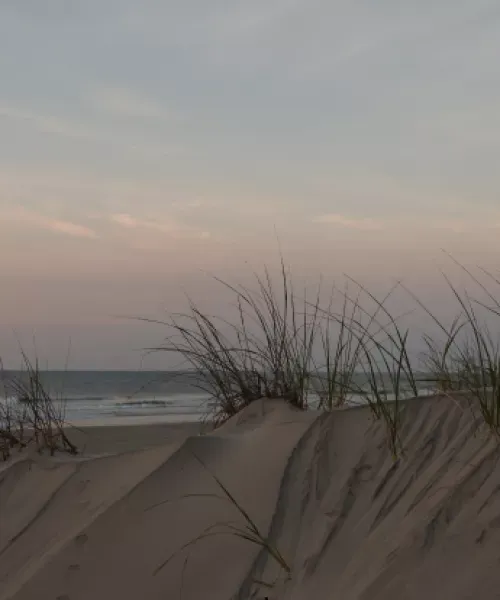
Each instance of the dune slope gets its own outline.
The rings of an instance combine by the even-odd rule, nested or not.
[[[373,421],[367,408],[344,410],[322,416],[295,411],[279,401],[257,402],[213,433],[142,450],[107,456],[65,460],[25,456],[0,468],[0,600],[170,599],[209,600],[260,598],[369,600],[497,598],[500,584],[500,451],[497,441],[475,420],[465,399],[435,398],[407,402],[401,434],[406,455],[395,462],[388,451],[383,424]],[[241,515],[222,494],[211,473],[215,473],[284,556],[292,571],[288,581],[270,554],[258,546],[230,535],[211,535],[177,554],[182,547],[219,523],[243,524]],[[156,573],[157,568],[173,554],[173,558]],[[258,582],[275,583],[272,589]]]

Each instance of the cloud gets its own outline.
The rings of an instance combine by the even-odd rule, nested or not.
[[[383,228],[383,224],[379,221],[369,218],[351,218],[338,214],[326,214],[313,218],[313,222],[320,223],[331,224],[346,228],[366,231],[379,230]]]
[[[176,210],[187,212],[204,207],[207,204],[205,200],[199,199],[195,199],[193,200],[189,200],[175,201],[171,203],[171,207]]]
[[[467,109],[455,110],[446,109],[438,112],[431,119],[423,120],[417,126],[428,135],[432,134],[438,138],[448,142],[452,148],[468,148],[470,153],[477,152],[477,146],[499,149],[499,139],[496,133],[500,124],[500,112],[496,103],[487,99]]]
[[[430,226],[435,229],[451,231],[455,233],[464,233],[468,228],[468,224],[462,220],[454,219],[448,219],[450,220],[443,219],[431,223]]]
[[[97,236],[96,232],[89,228],[81,225],[70,222],[51,219],[44,219],[40,221],[41,225],[53,231],[76,237],[87,238],[96,238]]]
[[[275,30],[288,16],[296,14],[302,15],[308,9],[303,0],[273,0],[261,1],[229,4],[219,1],[209,4],[197,2],[196,10],[184,2],[160,3],[145,10],[143,6],[131,4],[123,21],[129,30],[142,34],[149,40],[169,45],[178,44],[201,47],[205,51],[215,44],[219,45],[229,42],[238,43],[253,40],[262,33]]]
[[[432,230],[457,234],[481,231],[485,233],[494,229],[500,225],[495,222],[497,213],[493,212],[489,217],[485,215],[479,219],[474,216],[459,218],[452,218],[437,215],[417,216],[403,215],[387,218],[382,221],[369,218],[363,219],[348,218],[338,214],[327,214],[314,218],[312,222],[331,224],[351,229],[356,229],[362,231],[375,231],[383,229],[389,229],[407,233],[418,231],[422,232]]]
[[[124,228],[134,230],[147,230],[170,235],[176,238],[195,237],[197,238],[206,239],[210,237],[210,233],[201,229],[185,225],[170,217],[164,217],[160,220],[143,219],[134,217],[127,213],[112,214],[110,220],[114,223]]]
[[[17,209],[5,212],[0,215],[0,220],[12,222],[20,224],[30,225],[57,233],[73,237],[81,238],[94,239],[98,237],[97,233],[90,228],[80,224],[56,218],[50,217],[22,208]]]
[[[173,233],[186,229],[173,219],[167,219],[163,218],[161,221],[142,219],[134,217],[127,213],[121,213],[119,214],[115,214],[111,216],[111,221],[125,228],[132,229],[148,229],[158,231],[164,233]]]
[[[0,118],[27,124],[40,132],[60,136],[65,138],[97,142],[101,144],[111,145],[118,149],[141,154],[154,155],[166,155],[177,154],[183,150],[179,147],[147,142],[133,143],[128,135],[125,140],[123,136],[110,131],[104,131],[89,124],[53,116],[36,113],[24,108],[20,108],[7,104],[0,103]]]
[[[489,230],[491,231],[500,227],[500,223],[495,222],[498,213],[495,211],[488,215],[486,214],[482,215],[479,219],[474,215],[467,219],[463,219],[457,218],[453,219],[445,218],[435,220],[429,223],[429,226],[434,229],[441,230],[450,231],[458,234],[468,232],[481,230],[485,232]]]
[[[45,133],[50,133],[66,137],[80,139],[100,139],[102,135],[86,126],[60,118],[47,115],[38,114],[26,109],[22,109],[10,105],[0,104],[0,117],[11,120],[24,122],[29,124],[39,131]]]
[[[380,76],[377,67],[399,73],[403,64],[405,73],[415,72],[412,59],[418,51],[419,63],[427,61],[441,69],[441,63],[434,60],[450,38],[461,47],[454,48],[453,56],[467,55],[464,48],[473,37],[464,35],[463,28],[471,21],[477,21],[485,11],[494,9],[491,0],[485,0],[458,6],[449,0],[439,3],[431,20],[425,6],[417,3],[403,12],[393,10],[392,3],[384,2],[375,4],[339,1],[330,3],[299,0],[276,0],[228,3],[217,0],[211,3],[196,2],[196,10],[188,3],[177,2],[149,4],[146,9],[142,4],[129,9],[123,23],[132,33],[138,33],[146,44],[178,46],[205,63],[238,69],[239,74],[247,68],[275,70],[277,77],[319,80],[325,86],[325,73],[340,72],[352,79],[353,72],[365,90],[370,77]],[[377,59],[372,73],[357,77],[358,69],[370,64]],[[399,47],[402,56],[397,61],[393,60],[393,47]],[[481,45],[476,43],[474,54],[481,53]],[[490,56],[495,56],[494,52],[488,48]],[[405,54],[410,55],[407,66]],[[292,52],[294,61],[288,60]],[[427,69],[421,69],[427,76]],[[335,89],[337,99],[340,93]]]
[[[116,87],[104,87],[95,90],[90,96],[89,100],[92,106],[98,111],[121,117],[149,119],[171,120],[174,117],[159,103],[140,92],[128,89]]]
[[[115,223],[124,227],[133,229],[140,226],[139,221],[128,214],[122,213],[124,214],[117,214],[111,216],[111,221]]]

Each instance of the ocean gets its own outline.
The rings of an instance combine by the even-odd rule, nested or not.
[[[65,418],[68,423],[80,425],[90,424],[94,425],[121,424],[136,422],[181,422],[201,420],[209,409],[210,396],[195,386],[193,375],[187,372],[117,371],[41,371],[41,379],[45,390],[58,402],[64,403]],[[18,371],[4,371],[3,376],[4,384],[0,389],[0,396],[4,398],[12,394],[7,383],[14,378],[26,375]]]
[[[158,422],[186,422],[201,421],[210,411],[210,395],[197,387],[193,374],[185,371],[167,372],[139,371],[41,371],[40,375],[44,388],[57,402],[61,402],[64,407],[65,420],[71,424],[83,426],[88,425],[113,425]],[[27,375],[20,371],[4,371],[2,377],[4,386],[0,386],[0,402],[13,396],[7,381]],[[363,396],[351,395],[348,404],[365,404]],[[310,407],[317,405],[319,398],[314,392],[310,392],[309,397]],[[394,399],[389,393],[388,400]]]

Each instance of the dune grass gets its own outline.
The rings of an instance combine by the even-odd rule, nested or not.
[[[404,331],[386,307],[386,302],[398,286],[394,286],[384,298],[378,299],[361,285],[351,280],[356,293],[333,288],[324,303],[321,281],[309,298],[305,292],[297,294],[293,286],[290,274],[282,260],[280,286],[275,286],[267,269],[263,276],[255,275],[256,287],[252,289],[218,280],[221,285],[233,294],[236,317],[232,320],[207,315],[191,299],[188,313],[173,315],[167,325],[172,329],[163,346],[155,349],[180,354],[190,369],[197,385],[210,395],[213,410],[211,414],[217,426],[257,399],[280,397],[298,409],[315,408],[330,410],[346,405],[355,397],[362,397],[376,419],[381,419],[387,424],[389,445],[393,454],[397,455],[399,416],[404,387],[410,385],[413,395],[417,395],[418,391],[412,365],[407,350],[408,331]],[[336,310],[334,301],[340,300],[340,309]]]
[[[311,310],[306,298],[299,304],[288,272],[282,262],[281,269],[281,286],[277,289],[266,269],[263,278],[255,274],[256,290],[219,281],[222,285],[233,293],[237,316],[232,322],[205,314],[191,301],[188,313],[173,315],[167,325],[173,330],[164,345],[155,349],[180,354],[190,369],[197,386],[210,394],[213,399],[213,417],[216,424],[220,424],[259,398],[282,398],[294,406],[302,409],[307,407],[309,383],[313,367],[313,352],[319,325],[318,299],[315,300],[316,309]]]
[[[492,328],[488,321],[488,316],[496,321],[500,315],[500,301],[488,285],[471,271],[459,263],[459,267],[468,277],[474,285],[477,291],[486,296],[488,304],[471,295],[468,290],[460,290],[445,274],[443,276],[451,292],[459,311],[448,329],[414,294],[413,297],[429,316],[444,336],[439,343],[429,336],[424,337],[427,346],[427,365],[441,392],[448,393],[463,391],[470,400],[475,400],[485,423],[496,436],[500,438],[500,338],[498,330]],[[500,289],[500,280],[487,271],[480,269],[481,275]]]
[[[318,310],[321,315],[321,321],[319,331],[319,336],[321,343],[320,352],[324,362],[319,362],[316,366],[315,390],[319,397],[319,409],[330,410],[344,406],[355,391],[355,380],[356,369],[359,362],[363,347],[363,343],[368,334],[370,323],[375,320],[376,314],[370,315],[369,323],[359,332],[352,326],[356,323],[362,323],[363,310],[359,303],[359,294],[352,300],[347,287],[342,292],[332,287],[329,303],[324,307],[319,306]],[[334,312],[334,301],[335,295],[342,297],[340,312]]]
[[[355,280],[350,279],[350,283],[355,285],[355,293],[349,293],[347,285],[341,294],[343,299],[340,312],[335,313],[330,302],[327,309],[320,308],[321,312],[326,314],[326,322],[320,332],[325,360],[325,384],[327,392],[319,407],[328,410],[344,406],[355,397],[363,399],[370,409],[374,417],[385,422],[388,434],[388,444],[394,457],[398,455],[400,448],[398,433],[402,399],[408,396],[407,388],[414,397],[419,393],[413,365],[409,357],[407,343],[409,331],[400,326],[399,319],[393,316],[386,306],[386,302],[398,288],[398,284],[394,285],[385,296],[379,299]],[[332,321],[336,329],[337,336],[331,334]]]
[[[290,272],[281,259],[280,282],[277,286],[266,268],[262,276],[255,274],[255,285],[253,289],[216,279],[224,288],[232,293],[236,317],[222,318],[206,314],[191,299],[188,313],[173,315],[168,323],[171,333],[161,347],[153,349],[180,354],[190,369],[197,385],[211,396],[212,418],[217,426],[257,399],[266,398],[282,398],[298,409],[316,408],[330,410],[348,405],[356,399],[368,405],[374,417],[384,422],[387,428],[389,449],[395,458],[401,451],[398,431],[404,399],[419,395],[423,385],[442,394],[462,390],[478,400],[482,416],[491,429],[500,433],[500,347],[494,334],[479,318],[480,310],[500,317],[500,301],[477,276],[457,263],[487,299],[487,303],[475,300],[466,292],[460,293],[447,276],[443,275],[456,304],[457,315],[450,325],[443,324],[415,294],[398,283],[380,298],[350,277],[343,290],[332,286],[326,300],[321,280],[311,296],[295,290]],[[412,332],[403,324],[405,315],[392,315],[387,303],[396,291],[405,291],[415,300],[413,310],[421,310],[431,317],[434,329],[439,335],[423,335],[425,350],[420,357],[410,356],[409,342]],[[500,279],[483,271],[490,284],[500,285]],[[425,378],[418,376],[422,369],[428,374]]]
[[[37,360],[32,363],[26,353],[22,352],[24,370],[19,376],[7,378],[3,372],[2,380],[4,401],[0,401],[0,456],[4,461],[11,457],[13,451],[33,447],[39,452],[47,451],[53,456],[58,450],[76,455],[78,450],[68,437],[65,431],[64,405],[54,400],[43,384],[41,371]]]

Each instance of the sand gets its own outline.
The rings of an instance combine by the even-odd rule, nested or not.
[[[259,598],[291,600],[402,600],[479,598],[486,600],[500,597],[500,450],[497,442],[472,415],[466,399],[437,397],[407,402],[403,417],[402,440],[407,453],[395,462],[388,451],[384,429],[365,408],[342,410],[329,415],[297,412],[280,401],[257,402],[216,431],[202,435],[193,424],[98,428],[77,432],[86,445],[84,454],[77,458],[21,454],[0,467],[0,600],[170,600],[212,600]],[[208,495],[222,493],[212,476],[196,457],[223,482],[289,564],[291,572],[289,580],[263,548],[231,535],[212,535],[178,553],[183,546],[221,521],[243,525],[241,514],[226,500]],[[155,570],[174,553],[174,557],[156,574]],[[276,583],[270,589],[259,582]]]

